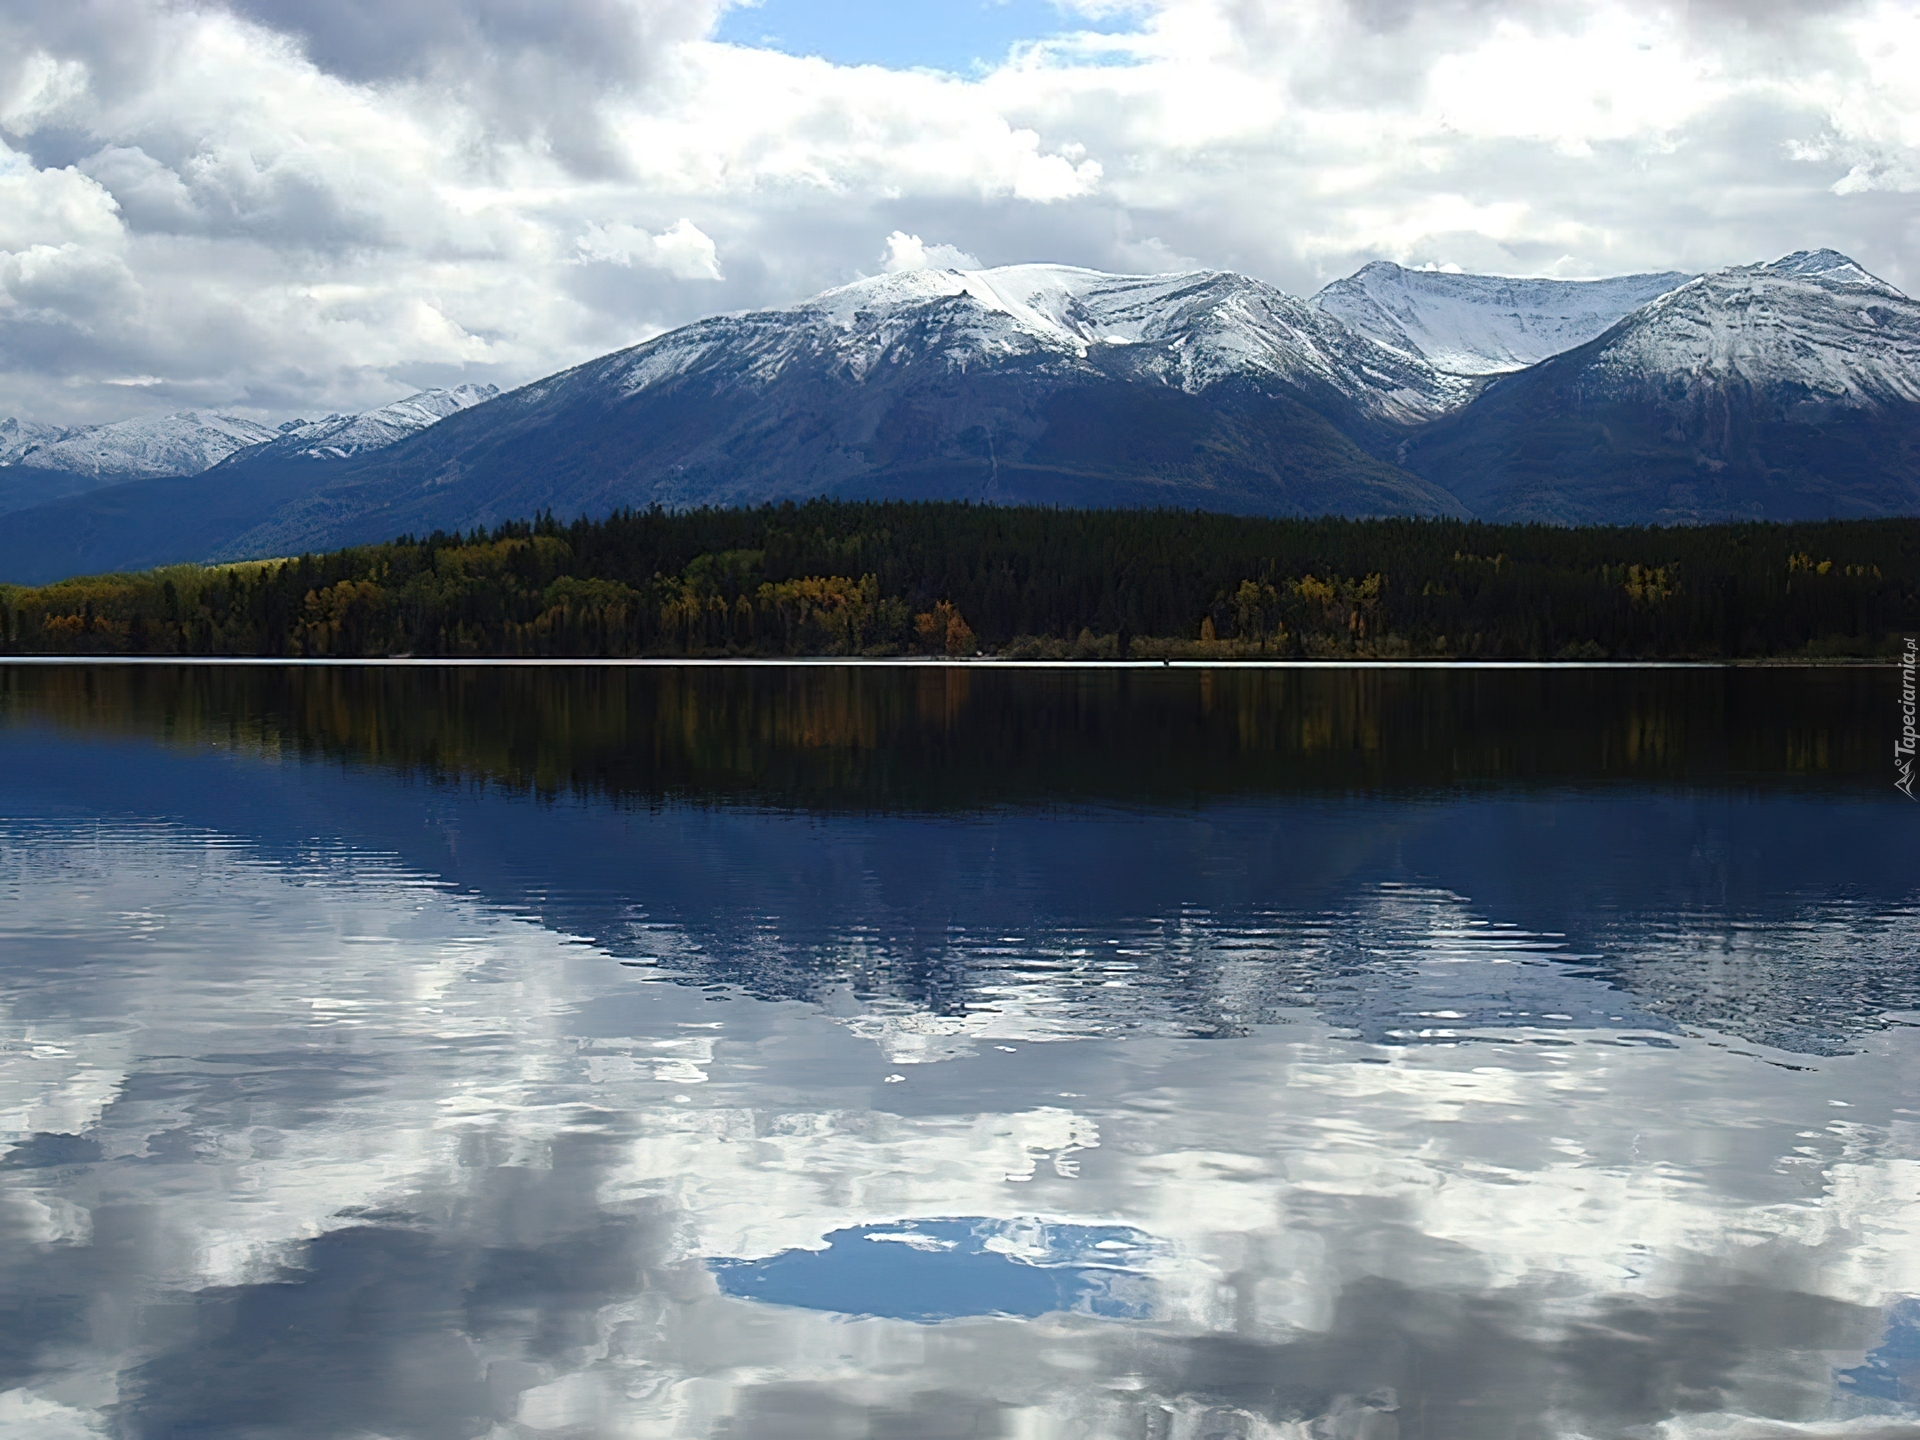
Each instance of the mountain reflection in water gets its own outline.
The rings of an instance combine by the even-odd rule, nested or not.
[[[433,672],[7,667],[0,682],[0,1434],[38,1437],[1215,1436],[1920,1436],[1920,1139],[1915,818],[1887,776],[1893,689],[1880,671],[1036,672],[909,670]]]

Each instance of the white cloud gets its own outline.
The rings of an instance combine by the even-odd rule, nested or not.
[[[39,121],[56,116],[64,109],[77,106],[86,93],[87,68],[76,60],[59,60],[43,52],[32,52],[21,57],[0,100],[0,125],[17,132],[31,130]]]
[[[881,260],[883,270],[890,272],[924,269],[978,270],[982,263],[974,256],[953,246],[941,243],[927,244],[919,236],[896,230],[887,237]]]
[[[785,303],[871,268],[875,235],[961,235],[980,263],[1052,260],[1116,269],[1237,268],[1306,291],[1370,259],[1565,276],[1721,265],[1832,243],[1908,289],[1920,283],[1906,196],[1920,181],[1920,11],[1908,0],[1669,5],[1652,0],[1141,0],[1135,32],[1046,41],[972,78],[851,66],[706,41],[720,0],[427,0],[408,6],[310,0],[17,0],[0,10],[0,256],[0,411],[53,421],[119,418],[134,398],[156,408],[208,403],[273,416],[380,403],[419,385],[467,379],[517,383],[716,310]],[[102,377],[161,376],[135,398]],[[111,289],[59,283],[91,267]]]
[[[118,257],[70,243],[59,246],[37,245],[13,252],[0,252],[0,294],[11,307],[41,312],[53,320],[84,321],[97,317],[103,307],[125,305],[132,297],[137,285]]]
[[[657,236],[635,226],[619,223],[607,225],[591,224],[575,245],[580,260],[658,269],[686,280],[719,280],[723,278],[714,241],[684,216]]]
[[[0,145],[0,250],[17,250],[36,245],[86,244],[107,248],[117,245],[122,233],[115,200],[105,188],[73,169],[36,169],[27,158]]]
[[[45,1133],[86,1136],[101,1160],[0,1171],[9,1293],[74,1295],[129,1322],[81,1329],[18,1381],[65,1397],[0,1392],[5,1433],[79,1438],[105,1432],[131,1377],[149,1415],[231,1356],[261,1354],[261,1335],[233,1333],[230,1286],[273,1285],[283,1297],[372,1296],[392,1336],[450,1338],[369,1387],[366,1433],[417,1433],[409,1398],[439,1405],[452,1362],[479,1352],[524,1426],[615,1434],[707,1434],[712,1414],[741,1413],[766,1378],[863,1403],[912,1393],[988,1395],[1034,1434],[1136,1433],[1093,1408],[1136,1389],[1153,1408],[1221,1392],[1218,1334],[1230,1336],[1256,1396],[1291,1374],[1301,1395],[1367,1393],[1396,1349],[1470,1367],[1460,1394],[1497,1400],[1508,1434],[1545,1413],[1569,1433],[1896,1435],[1908,1427],[1773,1426],[1733,1417],[1826,1402],[1883,1328],[1876,1311],[1920,1289],[1920,1179],[1898,1117],[1916,1055],[1910,1028],[1871,1033],[1809,1074],[1740,1043],[1625,1048],[1609,1029],[1557,1032],[1558,1044],[1374,1044],[1305,1013],[1231,1040],[1121,1038],[1094,1022],[1074,1044],[1075,983],[1034,968],[960,1023],[899,1000],[713,1004],[695,987],[658,984],[644,1000],[606,952],[348,846],[279,864],[231,836],[149,824],[75,823],[0,834],[12,928],[53,939],[0,996],[0,1150]],[[703,1261],[812,1248],[849,1227],[957,1216],[993,1218],[1010,1240],[1034,1218],[1141,1230],[1157,1324],[921,1327],[759,1305],[749,1326],[716,1309]],[[1407,958],[1403,981],[1515,957],[1454,899],[1390,890],[1352,908],[1335,949],[1378,943]],[[1622,1335],[1675,1346],[1733,1415],[1690,1431],[1646,1425],[1647,1387],[1619,1399]],[[983,1088],[980,1065],[918,1065],[904,1105],[861,1096],[884,1062],[940,1060],[923,1043],[1000,1037],[1024,1046],[1020,1069]],[[343,1238],[430,1241],[434,1261],[385,1290],[365,1265],[340,1270]],[[73,954],[128,956],[114,994],[138,1027],[90,1020]],[[1712,926],[1656,937],[1632,961],[1698,976]],[[1912,944],[1910,921],[1879,932],[1842,907],[1829,923],[1834,954]],[[660,923],[643,929],[662,954],[727,953],[733,941]],[[279,1362],[250,1372],[323,1395],[327,1367]],[[234,1056],[278,1061],[278,1084],[236,1084]],[[1363,1424],[1239,1427],[1241,1435],[1379,1432]],[[869,930],[831,930],[820,955],[866,954]],[[1598,979],[1561,976],[1559,993],[1619,1003]],[[270,1360],[312,1361],[312,1337],[292,1334]],[[622,1247],[625,1225],[651,1222],[641,1256]],[[323,1056],[338,1084],[282,1057]],[[536,1295],[513,1286],[516,1268],[547,1281]]]
[[[1665,42],[1659,23],[1616,11],[1602,14],[1578,32],[1540,33],[1509,20],[1475,46],[1438,57],[1427,78],[1428,96],[1435,116],[1452,130],[1479,138],[1545,139],[1573,154],[1589,154],[1595,141],[1666,134],[1724,98],[1727,84],[1713,60]]]

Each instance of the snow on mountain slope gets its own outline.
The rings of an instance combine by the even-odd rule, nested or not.
[[[389,446],[460,411],[499,396],[497,386],[468,384],[453,388],[422,391],[381,408],[359,414],[337,414],[287,427],[272,441],[246,454],[328,460],[340,459]]]
[[[1835,251],[1798,252],[1775,262],[1726,269],[1698,278],[1643,307],[1610,332],[1588,362],[1590,387],[1598,389],[1678,384],[1689,388],[1738,382],[1764,390],[1791,390],[1801,401],[1859,409],[1895,402],[1920,402],[1920,304]]]
[[[59,472],[100,482],[193,475],[226,461],[266,454],[286,458],[339,459],[391,445],[451,415],[499,395],[495,385],[471,385],[424,391],[367,413],[330,415],[319,421],[297,421],[275,428],[242,418],[198,410],[65,430],[12,419],[0,423],[0,467]]]
[[[1321,290],[1311,305],[1394,351],[1421,358],[1443,373],[1461,376],[1484,376],[1519,370],[1596,338],[1631,311],[1691,278],[1681,273],[1644,274],[1585,281],[1522,279],[1405,269],[1389,262],[1375,262]]]
[[[58,427],[45,426],[10,418],[0,422],[0,466],[12,465],[26,452],[36,447],[53,443],[65,437],[69,432]]]
[[[278,430],[247,419],[204,411],[189,411],[67,431],[57,439],[26,445],[9,464],[95,477],[137,478],[194,474],[206,469],[242,449],[276,439]]]
[[[616,382],[627,395],[699,372],[730,372],[733,384],[764,388],[798,363],[824,364],[858,383],[878,378],[882,368],[930,358],[957,372],[1028,360],[1059,370],[1116,364],[1192,395],[1227,379],[1245,378],[1329,389],[1378,419],[1407,424],[1445,412],[1468,399],[1471,388],[1414,356],[1389,350],[1283,291],[1234,273],[1205,271],[1173,275],[1125,276],[1055,265],[1018,265],[978,271],[916,270],[859,281],[783,310],[717,317],[685,327],[629,352]]]

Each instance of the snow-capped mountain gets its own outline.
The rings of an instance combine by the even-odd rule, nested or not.
[[[276,438],[276,429],[248,419],[206,411],[186,411],[58,432],[57,437],[26,444],[3,463],[94,478],[124,479],[190,474],[205,470],[238,451]]]
[[[1105,507],[1163,505],[1257,514],[1436,515],[1605,523],[1920,513],[1920,306],[1843,256],[1822,250],[1694,278],[1662,273],[1591,282],[1521,281],[1370,266],[1308,302],[1228,271],[1130,277],[1052,265],[905,272],[859,281],[784,308],[709,318],[491,399],[485,388],[426,393],[369,414],[289,425],[189,481],[158,479],[36,506],[0,527],[0,578],[20,581],[165,561],[283,554],[531,517],[603,515],[618,507],[736,505],[822,496]],[[100,439],[92,433],[13,442],[24,456]]]
[[[275,429],[242,420],[219,430],[195,414],[74,431],[30,434],[31,427],[0,428],[0,446],[18,440],[23,461],[0,471],[0,575],[33,584],[68,575],[204,559],[278,509],[303,500],[325,486],[332,472],[355,458],[366,457],[498,396],[492,385],[465,385],[421,392],[366,413],[289,422]],[[70,448],[78,440],[92,446],[77,458],[97,457],[106,464],[146,463],[161,473],[130,477],[105,470],[93,475],[45,467],[49,453],[60,463],[77,463]],[[166,440],[185,438],[169,450]]]
[[[1704,275],[1653,300],[1589,343],[1494,384],[1472,406],[1411,439],[1402,462],[1448,488],[1487,518],[1646,523],[1745,518],[1787,519],[1920,513],[1920,304],[1834,251],[1814,251]]]
[[[1691,279],[1678,271],[1581,281],[1522,279],[1407,269],[1389,262],[1376,262],[1324,288],[1311,302],[1314,308],[1397,353],[1420,358],[1443,373],[1458,376],[1486,376],[1519,370],[1592,340],[1640,306]]]
[[[270,454],[337,460],[392,444],[448,416],[499,395],[497,386],[468,384],[453,388],[423,391],[374,410],[358,414],[333,414],[316,421],[291,421],[276,428],[249,419],[205,411],[188,411],[66,430],[12,419],[0,423],[0,464],[114,480],[198,474],[234,456],[264,448]]]
[[[1453,499],[1381,457],[1408,429],[1467,400],[1474,385],[1379,345],[1284,292],[1230,272],[1125,277],[1063,266],[1033,265],[969,272],[922,269],[863,280],[782,309],[710,318],[523,388],[341,469],[325,488],[236,538],[220,556],[297,551],[398,533],[487,524],[551,509],[556,515],[601,514],[618,506],[744,504],[824,495],[1104,506],[1161,504],[1272,514],[1459,514]]]
[[[62,498],[143,478],[195,473],[276,435],[272,428],[236,417],[195,411],[95,426],[66,429],[13,420],[0,424],[0,514],[7,514]]]
[[[1387,348],[1283,291],[1229,271],[1143,276],[1115,275],[1067,266],[1031,264],[977,271],[915,270],[862,280],[785,309],[699,321],[626,353],[632,361],[617,381],[629,395],[696,372],[725,367],[744,385],[768,385],[795,365],[828,365],[856,381],[868,380],[882,364],[932,361],[957,372],[1036,359],[1063,367],[1116,364],[1192,395],[1232,378],[1329,389],[1372,416],[1403,423],[1429,418],[1465,401],[1472,391],[1417,356]]]
[[[338,460],[389,446],[458,412],[499,396],[497,386],[467,384],[452,388],[423,391],[374,410],[358,414],[334,414],[315,421],[299,421],[282,427],[278,436],[257,449],[245,452],[248,459],[256,456],[295,457],[313,460]]]
[[[61,428],[34,424],[13,418],[0,421],[0,467],[10,466],[19,460],[23,454],[62,439],[70,432]]]
[[[1891,402],[1920,402],[1920,305],[1837,251],[1797,252],[1776,262],[1732,268],[1701,277],[1657,299],[1631,316],[1597,346],[1589,362],[1597,390],[1651,388],[1668,397],[1676,386],[1691,390],[1740,385],[1775,393],[1798,404],[1860,409]]]

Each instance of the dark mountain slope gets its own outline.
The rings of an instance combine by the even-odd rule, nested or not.
[[[1052,377],[1013,370],[879,392],[822,377],[791,387],[779,402],[746,409],[698,385],[664,387],[623,403],[592,391],[513,397],[340,473],[324,491],[287,505],[217,553],[281,553],[432,530],[487,525],[549,509],[564,518],[652,504],[747,503],[808,497],[946,499],[1104,507],[1162,505],[1254,514],[1460,514],[1460,507],[1440,490],[1365,452],[1308,404],[1242,384],[1195,396],[1160,385],[1092,376]]]
[[[307,498],[326,477],[312,462],[282,461],[215,468],[202,474],[126,482],[34,506],[0,518],[0,579],[19,584],[40,584],[73,575],[135,570],[210,557],[277,508]]]

